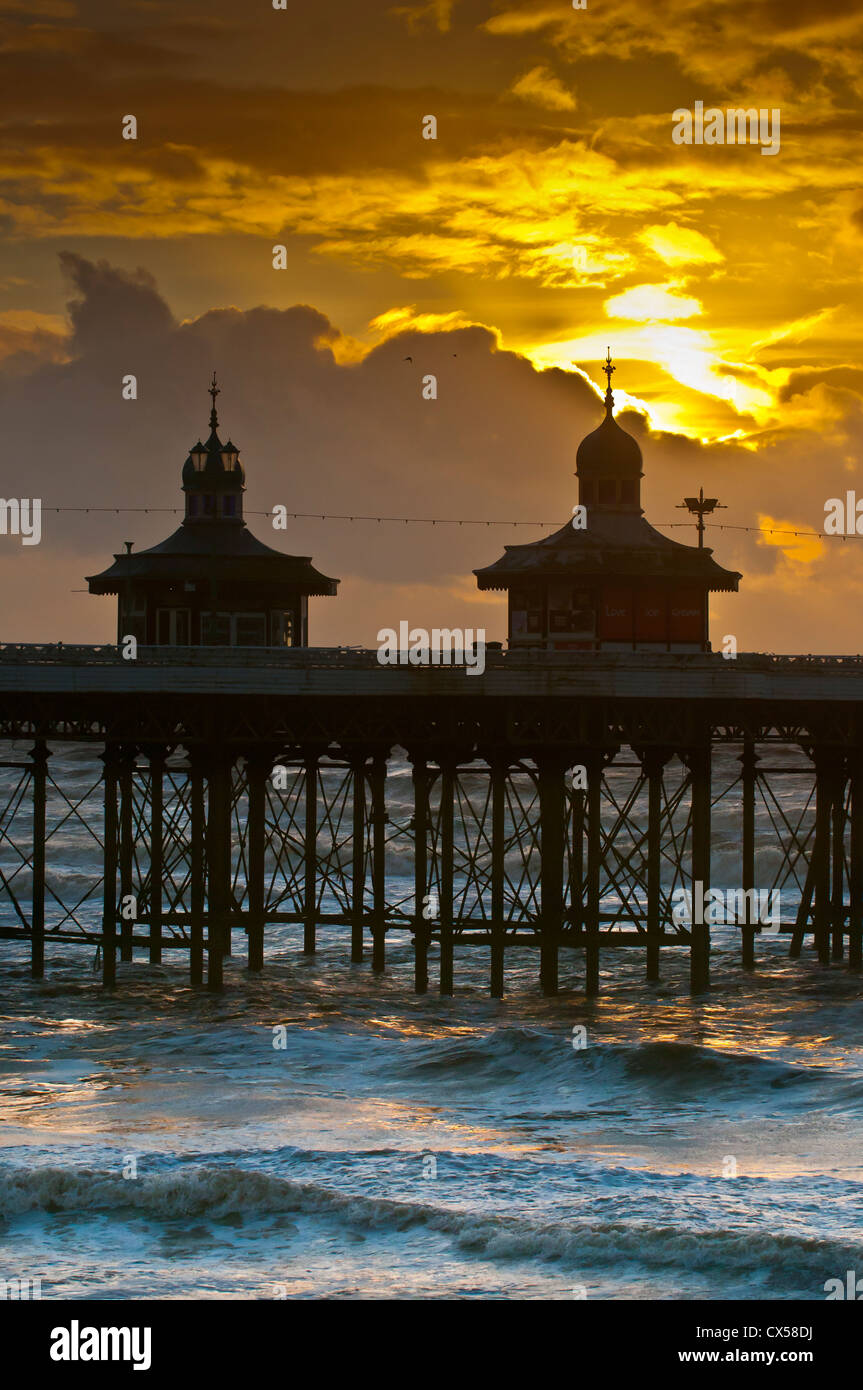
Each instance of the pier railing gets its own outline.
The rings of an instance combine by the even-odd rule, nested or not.
[[[541,648],[502,649],[499,643],[486,644],[484,657],[486,669],[541,668],[555,669],[642,666],[646,669],[667,669],[670,665],[693,670],[722,666],[755,670],[815,668],[837,671],[843,668],[863,670],[863,654],[783,654],[741,651],[732,660],[717,652],[702,653],[549,651]],[[377,650],[357,646],[301,647],[142,646],[138,646],[134,664],[231,668],[246,667],[368,669],[380,666]],[[131,664],[117,644],[0,643],[0,664],[52,664],[75,665],[118,664],[127,667]]]

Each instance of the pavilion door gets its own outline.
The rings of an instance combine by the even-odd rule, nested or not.
[[[270,617],[271,646],[293,646],[296,641],[294,614],[288,611],[271,610]]]

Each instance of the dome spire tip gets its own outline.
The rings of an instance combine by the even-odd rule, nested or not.
[[[614,404],[614,400],[611,387],[611,377],[616,369],[612,364],[610,353],[610,347],[608,347],[606,361],[603,370],[606,374],[608,383],[605,395],[606,414],[610,417],[612,415]]]

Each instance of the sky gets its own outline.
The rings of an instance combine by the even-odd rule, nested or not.
[[[743,573],[739,594],[711,597],[713,645],[732,633],[742,650],[837,652],[860,650],[863,537],[806,538],[823,527],[826,501],[857,487],[863,422],[860,262],[863,245],[863,4],[837,0],[826,8],[791,0],[642,3],[638,0],[478,0],[273,6],[270,0],[0,0],[0,409],[4,426],[0,494],[41,497],[45,513],[39,547],[0,535],[0,641],[112,641],[115,601],[87,595],[83,576],[105,568],[126,539],[153,545],[175,526],[169,514],[49,512],[49,507],[178,507],[180,472],[189,448],[207,427],[209,375],[218,370],[220,416],[247,469],[246,510],[462,519],[463,525],[297,520],[275,533],[264,515],[248,517],[255,533],[341,579],[339,598],[311,601],[311,642],[372,644],[380,626],[484,626],[490,639],[505,635],[504,596],[477,593],[472,570],[563,523],[576,501],[575,449],[601,418],[602,360],[611,346],[619,421],[639,439],[644,457],[643,505],[655,525],[685,522],[677,504],[700,487],[726,504],[706,538],[720,564]],[[779,147],[675,143],[673,113],[696,106],[779,112]],[[122,400],[121,380],[136,375],[138,400]],[[437,400],[422,399],[425,374],[438,377]],[[134,115],[138,138],[122,138],[127,116]]]

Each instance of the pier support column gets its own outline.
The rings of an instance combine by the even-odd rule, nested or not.
[[[742,811],[742,884],[746,913],[749,918],[751,899],[746,895],[755,888],[755,799],[758,757],[755,752],[753,738],[745,734],[741,759]],[[741,927],[742,965],[744,969],[753,969],[755,965],[754,942],[756,927],[747,920]]]
[[[856,750],[849,756],[849,764],[851,799],[850,812],[849,918],[849,969],[860,970],[863,965],[863,750]]]
[[[414,798],[414,906],[413,923],[415,966],[415,993],[426,994],[428,987],[428,951],[430,932],[428,919],[424,916],[425,900],[428,890],[428,815],[429,771],[424,753],[412,756],[412,778]]]
[[[570,854],[570,881],[571,923],[573,931],[578,937],[585,932],[585,898],[584,861],[587,800],[587,791],[582,787],[573,787],[571,804],[572,812]],[[573,774],[576,763],[568,771],[572,781],[576,780]],[[584,764],[580,756],[577,764],[579,768]]]
[[[305,780],[304,888],[303,926],[303,954],[312,954],[316,952],[317,900],[317,832],[318,771],[319,761],[317,752],[306,755],[304,762]]]
[[[207,987],[212,992],[219,992],[223,987],[223,957],[225,953],[225,939],[231,932],[230,911],[231,887],[231,823],[233,754],[219,749],[211,749],[209,759],[209,798],[206,842],[208,891],[207,972]]]
[[[439,991],[442,996],[453,995],[454,838],[454,811],[456,764],[455,759],[443,755],[440,762],[440,775],[441,783],[439,812],[440,880],[440,972]]]
[[[585,758],[588,782],[587,807],[587,890],[585,920],[586,943],[585,950],[585,990],[588,997],[595,997],[599,992],[600,940],[600,880],[602,864],[602,826],[601,815],[604,760],[601,754],[593,749]]]
[[[835,766],[836,754],[830,748],[817,748],[814,753],[816,781],[815,836],[813,852],[814,910],[814,936],[819,962],[826,965],[830,960],[830,947],[831,885],[830,862],[832,810],[835,787]]]
[[[162,927],[163,861],[164,850],[163,841],[163,784],[165,765],[165,749],[160,747],[149,751],[150,788],[150,847],[149,960],[151,964],[162,963]]]
[[[686,758],[691,776],[691,868],[693,883],[693,904],[700,899],[702,905],[710,884],[711,812],[711,746],[708,742],[690,751]],[[703,992],[710,987],[710,932],[708,923],[698,923],[693,920],[690,927],[690,985],[693,993]],[[695,886],[698,881],[702,884],[701,896]]]
[[[248,756],[246,768],[248,803],[247,830],[248,860],[248,970],[256,972],[263,970],[265,922],[265,875],[267,786],[273,765],[272,755],[256,750]]]
[[[363,959],[365,915],[366,837],[366,753],[354,753],[351,759],[352,771],[352,891],[351,914],[351,963],[361,963]]]
[[[190,843],[190,937],[189,964],[190,982],[191,986],[200,986],[203,981],[204,927],[206,884],[206,836],[204,760],[199,749],[189,751]]]
[[[844,760],[837,759],[834,775],[832,820],[832,899],[831,903],[832,937],[831,956],[833,960],[842,960],[844,955],[844,884],[845,796],[845,775]]]
[[[661,840],[663,772],[667,757],[665,752],[652,748],[644,752],[641,758],[642,767],[648,783],[647,874],[647,924],[646,980],[654,982],[660,980],[660,949],[663,932],[663,924],[661,920]]]
[[[491,938],[490,993],[492,998],[502,998],[504,994],[504,972],[506,929],[504,914],[505,854],[505,812],[508,763],[504,753],[494,753],[492,757],[490,774],[491,780]]]
[[[49,754],[44,740],[37,740],[31,751],[33,800],[32,841],[33,849],[32,858],[31,935],[31,978],[40,980],[44,974],[46,835],[47,766]]]
[[[385,789],[387,770],[386,756],[379,752],[374,755],[371,768],[372,863],[372,970],[379,973],[384,971],[386,956],[386,885],[385,881],[386,863],[386,828],[388,821],[386,810]]]
[[[555,995],[558,990],[558,962],[560,937],[563,924],[563,902],[565,831],[564,759],[557,754],[543,753],[538,755],[541,853],[541,914],[540,983],[545,995]]]
[[[134,925],[137,912],[133,915],[128,912],[128,900],[133,897],[134,833],[134,780],[136,751],[134,747],[126,747],[121,750],[119,773],[120,806],[119,811],[119,865],[121,910],[120,933],[120,960],[127,963],[133,960]]]
[[[116,748],[107,744],[101,757],[104,767],[103,880],[102,945],[102,985],[111,988],[116,980],[117,875],[118,863],[118,789],[119,761]]]

